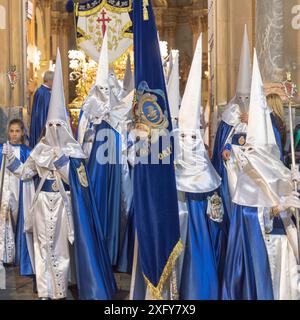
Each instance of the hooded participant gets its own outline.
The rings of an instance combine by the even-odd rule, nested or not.
[[[231,153],[231,145],[238,145],[243,146],[245,143],[247,128],[247,117],[249,102],[251,82],[251,62],[249,44],[246,25],[245,27],[242,48],[241,50],[240,63],[237,83],[236,94],[226,107],[226,108],[222,115],[222,120],[220,124],[216,135],[212,162],[218,173],[222,177],[221,193],[224,204],[230,217],[232,209],[232,204],[231,199],[235,188],[237,173],[237,167],[236,162]]]
[[[177,50],[175,54],[174,62],[172,62],[172,66],[170,73],[169,79],[168,80],[168,84],[167,88],[169,101],[171,115],[172,121],[173,129],[178,128],[178,118],[179,114],[180,98],[180,85],[179,64],[179,53]],[[173,61],[173,56],[171,51],[171,58],[170,56],[171,61]]]
[[[184,199],[187,206],[187,222],[183,223],[184,216],[181,217],[181,226],[187,226],[187,230],[181,229],[181,238],[186,241],[182,265],[182,271],[180,287],[180,298],[187,300],[215,300],[220,298],[218,273],[222,257],[225,257],[225,235],[222,230],[224,215],[218,191],[221,180],[211,163],[204,145],[200,128],[201,100],[202,34],[198,41],[190,73],[179,113],[179,128],[178,132],[179,148],[176,164],[176,175],[177,189],[181,196],[179,198]]]
[[[70,267],[70,257],[69,246],[73,244],[75,256],[77,286],[80,299],[112,299],[116,290],[115,282],[102,232],[101,225],[96,209],[95,201],[90,188],[90,180],[85,168],[84,161],[86,157],[79,144],[73,137],[70,128],[65,107],[61,62],[60,54],[58,50],[54,81],[46,127],[45,135],[32,152],[23,166],[15,157],[12,161],[15,174],[19,174],[25,182],[36,176],[39,178],[39,184],[34,197],[31,213],[31,225],[33,229],[35,265],[38,294],[40,298],[61,299],[67,297],[67,292]]]
[[[111,89],[109,100],[104,108],[97,108],[93,110],[93,129],[95,132],[95,138],[91,150],[88,166],[88,170],[91,177],[92,188],[96,199],[96,203],[99,213],[112,265],[117,266],[122,244],[122,238],[131,206],[132,198],[132,187],[127,160],[122,156],[127,148],[126,140],[127,124],[130,118],[133,96],[133,91],[120,102]]]
[[[101,122],[102,119],[98,119],[98,115],[104,116],[109,110],[109,103],[110,91],[112,91],[114,96],[117,97],[124,98],[130,88],[130,79],[127,79],[126,85],[128,85],[128,90],[120,86],[115,74],[114,71],[109,71],[108,49],[107,34],[105,34],[99,60],[96,80],[94,85],[90,91],[82,107],[79,120],[77,135],[77,139],[88,157],[89,157],[95,136],[93,121]]]
[[[245,147],[241,148],[234,145],[232,151],[237,161],[240,171],[238,175],[236,189],[233,196],[234,207],[231,219],[222,293],[224,299],[235,300],[252,300],[299,299],[296,261],[295,257],[297,250],[295,228],[289,215],[286,211],[290,207],[299,207],[300,203],[298,196],[292,193],[292,174],[279,159],[279,150],[275,137],[269,110],[263,90],[263,85],[258,65],[257,57],[255,51],[254,56],[248,131]]]

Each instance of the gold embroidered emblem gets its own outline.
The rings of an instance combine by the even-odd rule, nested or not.
[[[87,177],[85,168],[82,162],[79,168],[77,168],[77,173],[79,180],[80,184],[84,187],[87,188],[89,186]]]
[[[51,186],[53,191],[56,192],[59,190],[58,186],[57,181],[55,181],[51,184],[53,185]]]
[[[220,196],[215,192],[213,196],[208,198],[208,204],[207,213],[210,219],[213,221],[220,223],[223,221],[224,211],[222,200]]]
[[[244,136],[241,136],[238,140],[239,145],[241,145],[241,146],[245,145],[246,141]]]
[[[135,98],[134,114],[136,119],[135,129],[139,132],[139,135],[142,139],[145,138],[151,137],[151,129],[157,129],[162,130],[168,128],[168,122],[167,118],[163,113],[161,108],[157,102],[157,98],[154,94],[147,93],[143,94],[138,103]],[[156,143],[155,138],[151,143]],[[154,138],[152,135],[152,140]],[[157,139],[160,137],[158,135]]]

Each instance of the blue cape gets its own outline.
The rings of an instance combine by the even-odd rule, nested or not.
[[[29,143],[30,147],[33,149],[39,140],[43,129],[46,123],[51,95],[51,90],[43,85],[37,89],[36,93],[35,93],[32,107],[31,118],[30,128]]]
[[[121,153],[121,138],[118,132],[113,129],[107,122],[103,121],[96,128],[95,138],[87,167],[91,181],[91,187],[95,197],[96,205],[99,215],[111,262],[112,265],[117,265],[119,253],[120,235],[121,203],[121,194],[122,166],[119,157]],[[110,135],[108,138],[109,143],[108,152],[116,155],[116,161],[114,164],[108,163],[103,164],[99,158],[102,154],[97,150],[107,142],[107,136],[100,140],[97,139],[97,134],[102,130],[108,130]],[[107,151],[105,155],[107,156]]]
[[[76,273],[79,298],[85,300],[104,300],[113,299],[116,289],[116,285],[107,249],[95,203],[94,197],[90,187],[91,182],[87,174],[88,187],[84,187],[81,183],[79,177],[78,168],[84,164],[84,160],[70,158],[70,168],[69,177],[74,223],[74,233],[75,239],[74,243],[75,253]]]

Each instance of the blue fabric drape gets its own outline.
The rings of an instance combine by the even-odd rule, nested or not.
[[[233,127],[229,125],[222,121],[219,126],[217,132],[215,139],[214,149],[212,159],[212,163],[222,180],[220,188],[220,192],[225,208],[230,220],[230,218],[232,211],[232,204],[229,190],[228,181],[227,171],[224,164],[222,154],[228,137]]]
[[[224,300],[273,300],[273,294],[272,281],[268,257],[258,218],[258,213],[257,208],[253,208],[234,205],[234,209],[230,225],[230,230],[227,251],[222,296]]]
[[[96,202],[97,211],[98,211],[111,262],[112,265],[117,265],[119,254],[121,207],[121,190],[122,166],[120,162],[121,148],[121,138],[119,133],[110,126],[107,122],[104,121],[96,127],[96,131],[95,140],[91,152],[88,164],[88,171],[90,176],[92,189]],[[108,143],[108,150],[103,154],[99,151],[102,146]],[[104,129],[108,136],[100,138],[99,132]],[[115,163],[109,162],[104,163],[103,156],[115,161]]]
[[[188,227],[186,243],[184,255],[183,265],[180,288],[180,299],[187,300],[215,300],[219,299],[219,292],[218,269],[215,250],[211,232],[210,221],[209,217],[207,215],[207,198],[209,194],[188,194],[186,195],[188,210]]]
[[[20,276],[30,276],[34,274],[28,250],[26,236],[24,232],[24,222],[23,199],[23,182],[20,180],[19,199],[18,217],[17,220],[15,238],[16,247],[15,262],[16,265],[19,265],[20,269]],[[24,164],[30,154],[30,149],[24,145],[20,145],[20,161]]]
[[[171,155],[169,164],[136,164],[133,173],[133,197],[135,221],[137,232],[142,269],[143,273],[147,277],[154,287],[158,286],[165,267],[172,253],[176,256],[175,246],[179,243],[180,237],[178,207],[176,185],[173,161],[173,155]],[[171,120],[164,77],[155,21],[151,0],[149,0],[149,5],[145,8],[148,17],[146,17],[142,1],[133,1],[133,8],[135,79],[137,92],[135,109],[141,102],[140,109],[146,119],[144,125],[150,128],[159,126],[165,116],[169,123],[168,130],[172,130]],[[143,102],[141,97],[150,94],[157,100]]]
[[[123,240],[119,259],[118,264],[118,270],[119,272],[128,273],[132,273],[132,268],[134,253],[135,232],[134,215],[134,207],[132,202],[129,212],[128,216],[127,223]]]
[[[112,299],[116,291],[116,285],[110,262],[109,257],[98,214],[93,194],[90,187],[85,188],[81,183],[78,177],[78,168],[83,164],[83,160],[70,158],[70,169],[69,176],[71,195],[73,213],[75,242],[74,240],[77,284],[79,294],[79,298],[85,300],[103,300]],[[90,180],[87,174],[88,182],[90,186]]]
[[[33,149],[39,140],[43,129],[46,123],[51,95],[51,90],[48,88],[42,85],[35,93],[32,107],[31,118],[30,128],[29,143],[31,149]]]

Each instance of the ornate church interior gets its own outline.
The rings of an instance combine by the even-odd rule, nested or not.
[[[195,101],[198,96],[200,110],[195,123],[200,119],[202,153],[205,172],[201,181],[210,182],[217,187],[207,192],[206,184],[200,192],[179,189],[174,177],[174,191],[178,197],[178,203],[188,201],[193,204],[185,211],[194,210],[197,205],[206,210],[205,217],[216,223],[223,223],[226,210],[237,216],[245,209],[243,194],[246,200],[252,196],[250,208],[256,208],[261,216],[259,221],[255,221],[257,229],[264,224],[272,224],[281,214],[274,209],[291,210],[295,216],[298,211],[291,204],[287,205],[274,191],[291,191],[292,196],[299,198],[299,190],[300,174],[298,177],[296,162],[300,163],[300,89],[300,52],[300,0],[140,0],[144,22],[149,20],[148,3],[152,5],[156,24],[154,44],[158,38],[157,50],[162,67],[163,89],[169,94],[166,82],[170,79],[174,55],[179,54],[179,94],[178,113],[182,101],[184,106]],[[100,59],[105,42],[110,53],[106,66],[119,82],[124,84],[128,66],[136,80],[138,72],[134,59],[137,55],[134,47],[133,22],[133,10],[125,9],[119,3],[125,3],[129,8],[135,0],[68,0],[0,0],[0,143],[4,146],[8,140],[7,125],[12,118],[22,119],[25,125],[25,137],[29,137],[36,91],[43,85],[47,71],[55,71],[57,64],[61,66],[65,105],[70,117],[69,134],[66,139],[73,144],[78,135],[83,107],[93,91],[99,78]],[[258,167],[256,176],[244,163],[244,159],[235,148],[235,144],[242,149],[250,141],[260,141],[261,145],[276,144],[275,138],[283,141],[274,161],[273,153],[267,158],[261,148],[257,153],[265,160],[264,166],[269,160],[282,175],[272,181],[260,177],[260,163],[254,163],[251,169]],[[251,95],[249,83],[248,101],[238,102],[244,105],[254,101],[262,107],[266,121],[257,117],[257,131],[262,137],[255,137],[254,111],[241,112],[242,108],[236,101],[241,98],[237,89],[240,79],[242,50],[243,54],[247,34],[250,52],[249,77],[252,82]],[[157,126],[161,130],[166,129],[171,121],[166,121],[157,101],[163,98],[156,93],[164,90],[149,90],[150,97],[156,94],[160,97],[149,107],[148,119],[136,123],[145,129],[145,136],[150,136],[148,125],[155,127],[158,114],[161,121]],[[115,272],[116,281],[119,287],[118,298],[122,300],[129,298],[129,291],[132,284],[130,277]],[[135,84],[132,89],[131,115],[142,118],[140,105],[137,101],[146,90],[143,86],[139,87]],[[281,117],[282,123],[278,123],[266,101],[273,95],[281,99],[282,106]],[[77,184],[88,189],[90,183],[82,162],[75,171],[78,179]],[[145,282],[154,297],[163,298],[162,286],[154,287],[151,281],[151,271],[148,279],[143,273]],[[201,93],[194,99],[192,88],[190,100],[182,99],[193,76],[198,87],[193,90]],[[93,146],[94,141],[87,134],[95,134],[93,121],[82,137],[82,144],[87,143]],[[224,199],[223,180],[229,180],[226,191],[230,200],[238,198],[240,202],[231,207],[234,201],[228,205]],[[230,127],[221,149],[217,150],[223,125]],[[180,239],[167,259],[166,268],[170,266],[173,258],[182,245]],[[54,183],[48,186],[53,192],[66,192],[63,178],[58,186]],[[258,238],[265,241],[270,260],[270,248],[267,243],[273,229]],[[202,33],[201,54],[199,66],[193,60],[200,50],[199,39]],[[204,194],[209,204],[200,203],[199,197],[192,198],[195,193]],[[235,151],[242,165],[230,163],[231,156]],[[236,171],[249,169],[238,184]],[[120,173],[113,187],[122,185],[124,177]],[[279,129],[270,137],[270,131],[264,132],[276,124]],[[51,181],[57,178],[53,172],[57,169],[56,164],[50,171]],[[234,122],[236,104],[239,109],[238,123]],[[254,186],[249,181],[254,175],[260,181]],[[266,206],[270,212],[270,221],[262,211]],[[21,165],[13,161],[9,166],[17,170]],[[50,148],[49,154],[53,151],[55,157],[61,156],[59,151]],[[223,216],[214,216],[216,206],[219,211],[223,211]],[[47,138],[45,126],[39,139]],[[267,288],[270,299],[274,298],[272,288]],[[283,165],[277,158],[283,157],[283,153],[287,162]],[[63,125],[51,123],[51,127],[62,129]],[[247,134],[247,125],[251,118],[253,124]],[[172,144],[165,150],[169,156],[172,152]],[[125,129],[131,128],[128,119],[124,123]],[[9,153],[7,145],[2,152],[6,157]],[[266,197],[261,195],[270,186],[270,191]],[[193,74],[191,65],[195,65],[199,68]],[[196,143],[197,135],[191,135],[191,141]],[[249,220],[252,215],[251,209],[245,215]],[[299,235],[300,225],[299,216],[296,221]],[[162,152],[158,157],[162,161],[166,155]],[[175,283],[170,283],[170,291],[174,290]],[[156,185],[151,190],[157,191],[161,186]],[[6,295],[0,289],[0,299]],[[84,153],[75,148],[74,154]],[[1,212],[2,188],[0,194],[0,210]],[[210,232],[216,224],[209,224]],[[138,260],[136,251],[134,257],[136,265]],[[24,286],[32,286],[31,282],[27,281]],[[276,274],[272,268],[273,283]],[[300,246],[300,236],[298,235],[298,250]],[[256,205],[260,201],[268,205]],[[238,186],[243,192],[238,195]],[[106,89],[98,83],[100,90]],[[211,284],[219,280],[210,279]],[[100,118],[95,116],[96,125]],[[243,189],[249,182],[249,189]],[[24,296],[21,289],[19,298]],[[186,134],[182,134],[179,139],[183,139]],[[59,161],[65,160],[63,154]],[[123,196],[125,190],[118,192]],[[200,165],[191,168],[197,170]],[[121,242],[118,238],[118,250]],[[0,247],[2,242],[0,230]],[[222,177],[225,171],[228,176]],[[114,95],[110,93],[108,100]],[[73,164],[78,160],[76,156]]]

